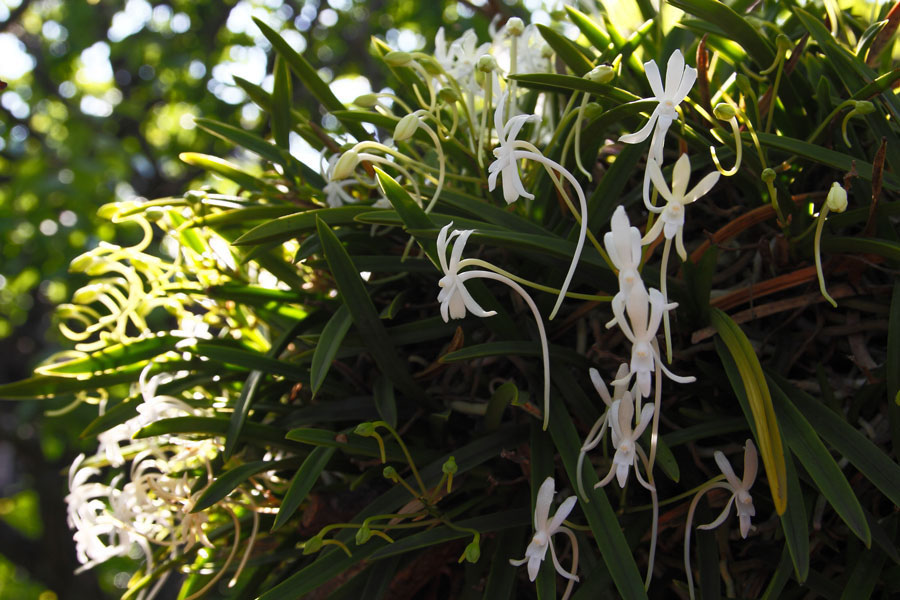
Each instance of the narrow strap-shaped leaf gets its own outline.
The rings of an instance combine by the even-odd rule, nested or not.
[[[169,434],[189,434],[221,436],[225,434],[229,425],[229,420],[225,418],[215,417],[183,416],[158,420],[144,427],[132,436],[136,439],[141,439]],[[285,440],[283,430],[267,425],[250,422],[246,423],[241,433],[241,437],[265,445],[286,448],[296,451],[301,448],[297,444]]]
[[[347,454],[380,457],[380,447],[374,439],[366,438],[356,435],[349,435],[343,431],[343,435],[329,430],[312,428],[295,428],[285,433],[285,439],[319,447],[338,449]],[[386,459],[390,461],[404,461],[405,457],[397,443],[387,440],[384,443]]]
[[[275,531],[288,521],[312,489],[336,449],[332,447],[318,446],[311,451],[292,478],[287,491],[284,496],[271,531]]]
[[[193,152],[184,152],[179,155],[180,160],[190,165],[198,167],[222,176],[236,183],[247,190],[261,192],[271,195],[276,195],[280,194],[279,190],[273,185],[243,171],[236,165],[219,157]]]
[[[860,552],[851,571],[840,600],[858,600],[871,598],[876,586],[879,582],[887,557],[880,549],[874,548],[864,552]]]
[[[281,375],[293,381],[301,381],[306,378],[299,367],[301,363],[311,359],[311,357],[299,356],[304,359],[296,362],[290,362],[274,359],[263,354],[217,341],[210,340],[197,342],[194,346],[185,347],[185,350],[223,363],[235,365],[250,370],[257,370],[270,374]]]
[[[0,385],[0,399],[13,400],[52,398],[59,395],[103,388],[113,385],[133,382],[144,367],[144,363],[126,366],[114,372],[95,376],[88,378],[81,378],[64,376],[36,375],[30,378]]]
[[[593,68],[593,64],[591,60],[585,56],[585,50],[573,42],[554,30],[544,25],[538,24],[538,29],[541,35],[548,44],[576,75],[582,76]]]
[[[782,597],[782,592],[785,586],[790,579],[791,568],[791,563],[789,550],[785,548],[782,553],[781,559],[764,593],[761,597],[762,600],[776,600]]]
[[[289,136],[292,126],[291,106],[293,102],[290,69],[284,58],[280,54],[275,59],[273,90],[272,94],[271,121],[272,132],[276,144],[283,150],[290,151]]]
[[[900,261],[900,244],[891,240],[854,237],[836,237],[828,236],[822,242],[822,248],[828,252],[843,252],[863,254],[875,254],[894,261]]]
[[[564,7],[572,21],[593,45],[597,51],[601,54],[609,48],[611,41],[608,35],[587,15],[569,5],[565,5]]]
[[[373,390],[373,401],[381,420],[386,422],[393,427],[397,427],[397,422],[398,416],[395,396],[393,386],[388,378],[379,376],[376,380]]]
[[[381,370],[405,396],[428,401],[427,395],[413,379],[405,362],[401,360],[370,298],[356,266],[340,241],[328,225],[322,219],[316,219],[317,230],[322,243],[324,253],[342,300],[349,310],[357,330]]]
[[[242,428],[246,420],[262,379],[268,374],[263,370],[254,370],[248,377],[234,406],[229,427],[226,436],[223,452],[223,458],[227,461],[234,451]],[[271,348],[265,357],[275,360],[297,336],[305,325],[302,321],[294,324],[289,330],[285,331],[275,344]]]
[[[351,205],[338,207],[308,210],[301,212],[284,216],[262,224],[250,230],[234,241],[233,245],[245,245],[286,241],[304,234],[310,230],[314,230],[317,217],[321,217],[334,225],[338,225],[352,223],[357,215],[371,211],[372,207],[360,205]]]
[[[775,382],[800,413],[802,413],[819,435],[853,465],[895,505],[900,505],[900,466],[843,418],[826,406],[792,385],[785,379],[775,373],[769,372],[768,377]]]
[[[310,376],[311,387],[313,398],[321,386],[352,322],[352,318],[346,305],[342,304],[335,312],[324,328],[317,344],[312,358]]]
[[[767,40],[760,35],[756,29],[730,7],[723,3],[715,0],[668,0],[670,4],[704,20],[717,25],[734,41],[743,47],[760,68],[766,68],[773,62],[775,55],[774,50]]]
[[[586,92],[605,99],[611,100],[619,104],[641,100],[641,98],[623,89],[613,86],[592,81],[583,77],[578,77],[570,75],[546,73],[513,74],[510,78],[519,82],[525,87],[549,90]]]
[[[326,83],[321,79],[316,71],[308,61],[295,51],[291,47],[280,35],[258,18],[253,17],[254,22],[279,55],[284,58],[291,68],[313,96],[330,112],[342,110],[346,108],[334,94]],[[342,122],[349,132],[360,141],[369,139],[369,135],[358,123],[348,122]]]
[[[789,453],[785,456],[787,491],[788,495],[791,499],[784,513],[780,518],[788,552],[798,581],[803,582],[808,578],[810,559],[810,552],[808,516],[800,482],[793,456]]]
[[[384,195],[390,202],[402,219],[406,229],[412,230],[433,228],[435,225],[421,207],[415,203],[403,187],[398,184],[392,177],[376,166],[374,169],[378,183]],[[416,237],[416,242],[420,245],[435,266],[440,264],[438,259],[436,243],[429,239],[423,240]]]
[[[509,564],[507,560],[496,559],[492,561],[484,590],[483,600],[509,600],[512,596],[516,579],[517,568]],[[517,529],[513,528],[501,531],[496,537],[493,542],[495,550],[493,555],[499,557],[503,556],[508,553],[510,548],[524,548],[526,544],[526,530],[531,528],[522,527]]]
[[[618,520],[608,500],[604,489],[594,489],[593,485],[599,481],[593,469],[587,469],[583,477],[591,502],[579,502],[581,509],[587,518],[602,557],[621,597],[625,599],[646,599],[647,595],[631,549],[627,544]],[[561,456],[570,481],[575,481],[578,455],[580,450],[580,438],[562,402],[556,400],[551,402],[551,415],[549,429],[555,445]]]
[[[900,448],[900,279],[894,283],[889,311],[887,350],[886,387],[887,397],[887,411],[894,450]]]
[[[155,357],[168,351],[174,349],[176,343],[183,338],[165,334],[159,334],[124,343],[115,344],[81,358],[39,367],[34,371],[40,375],[53,375],[63,377],[97,373],[102,371],[113,370]]]
[[[770,388],[774,396],[778,401],[774,403],[775,411],[789,447],[801,462],[819,489],[835,510],[857,537],[865,543],[867,547],[871,545],[871,535],[862,508],[842,472],[814,430],[774,381],[769,380]]]
[[[731,359],[739,374],[739,380],[733,379],[729,371],[729,378],[736,394],[745,397],[750,411],[760,452],[766,472],[776,512],[780,515],[785,512],[787,501],[784,456],[778,424],[767,383],[757,356],[747,337],[737,324],[721,310],[715,308],[711,310],[711,322],[727,348],[727,352],[717,343],[717,349],[724,365],[727,359]]]
[[[229,494],[251,476],[263,471],[271,471],[284,469],[296,465],[299,461],[299,457],[293,457],[288,459],[276,461],[257,461],[246,463],[217,475],[209,486],[199,497],[190,512],[194,513],[202,511],[214,505]]]

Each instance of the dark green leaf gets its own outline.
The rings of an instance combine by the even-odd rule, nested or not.
[[[312,489],[334,452],[336,447],[317,446],[312,450],[292,478],[287,491],[283,498],[271,530],[275,531],[288,521]]]
[[[312,359],[310,372],[311,390],[314,397],[321,386],[352,322],[352,318],[346,306],[342,304],[335,312],[324,328],[316,346]]]

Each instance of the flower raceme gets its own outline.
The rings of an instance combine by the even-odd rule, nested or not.
[[[620,136],[619,141],[631,144],[640,143],[652,135],[649,153],[649,157],[655,159],[661,165],[665,136],[668,129],[678,116],[676,108],[686,98],[697,78],[697,70],[685,64],[684,58],[680,50],[676,49],[670,56],[667,64],[665,85],[664,87],[657,64],[653,59],[644,64],[645,72],[652,91],[654,95],[646,100],[656,101],[657,104],[646,124],[636,132]],[[649,178],[645,172],[643,192],[645,203],[649,203]]]
[[[465,281],[472,279],[489,279],[501,282],[510,287],[521,296],[533,313],[538,329],[542,350],[544,385],[544,408],[543,429],[547,428],[549,421],[549,406],[550,386],[549,355],[547,338],[540,312],[533,300],[520,285],[505,275],[491,270],[473,270],[460,273],[461,268],[477,265],[491,269],[497,269],[491,264],[475,259],[460,260],[466,243],[474,230],[456,230],[448,234],[453,222],[446,224],[440,231],[437,240],[437,249],[440,265],[444,275],[437,283],[441,289],[438,295],[438,300],[441,304],[440,309],[443,320],[464,318],[467,310],[479,317],[489,317],[495,315],[497,311],[486,311],[477,303],[465,287]],[[453,239],[457,238],[451,251],[449,263],[446,256],[448,245]]]
[[[510,561],[513,566],[519,566],[526,563],[530,581],[534,581],[549,548],[556,571],[569,581],[564,595],[563,600],[569,597],[574,582],[579,580],[576,575],[578,559],[578,550],[577,541],[573,532],[568,528],[563,526],[563,522],[573,509],[577,501],[577,497],[573,495],[565,499],[551,519],[549,515],[550,506],[555,494],[555,480],[551,477],[547,477],[539,488],[535,503],[534,518],[534,524],[535,532],[526,550],[524,558]],[[560,532],[565,534],[570,538],[573,549],[573,562],[571,571],[567,571],[560,565],[552,541],[552,536]]]
[[[675,239],[676,249],[683,261],[687,259],[683,238],[683,231],[685,207],[709,192],[719,180],[720,174],[717,170],[706,175],[688,192],[687,188],[691,171],[690,160],[687,154],[682,154],[676,162],[673,169],[671,189],[666,183],[657,160],[650,155],[647,164],[647,172],[654,186],[667,203],[664,207],[652,206],[645,197],[645,208],[661,216],[643,238],[642,243],[646,244],[656,239],[662,231],[667,240]]]
[[[640,473],[637,462],[639,453],[644,459],[643,451],[638,445],[638,440],[652,420],[655,405],[649,403],[644,405],[639,414],[638,421],[635,427],[631,425],[635,412],[634,402],[630,391],[624,391],[619,399],[613,402],[609,414],[609,422],[612,444],[616,450],[610,472],[594,486],[601,487],[607,485],[615,476],[621,488],[624,488],[631,466],[634,465],[636,476],[640,484],[649,490],[653,490],[653,486],[643,479]]]

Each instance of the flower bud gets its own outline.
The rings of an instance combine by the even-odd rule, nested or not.
[[[723,102],[716,105],[713,110],[714,115],[718,120],[728,121],[736,116],[736,112],[735,108],[731,105]]]
[[[89,253],[85,253],[72,260],[69,267],[70,272],[86,272],[87,270],[95,261],[94,257]]]
[[[475,563],[479,560],[480,556],[480,547],[477,541],[473,540],[470,544],[467,545],[461,558],[460,561],[465,560],[471,563]]]
[[[866,115],[871,113],[875,111],[875,108],[872,102],[868,101],[855,101],[854,106],[853,112],[859,115]]]
[[[384,60],[389,66],[396,67],[405,66],[413,59],[410,53],[399,51],[391,51],[384,56]]]
[[[377,103],[378,99],[376,95],[372,93],[369,93],[358,96],[353,102],[356,105],[363,108],[370,108],[374,107]]]
[[[362,422],[354,429],[354,433],[361,436],[365,437],[369,437],[375,435],[375,425],[371,422]]]
[[[602,64],[595,67],[585,75],[586,78],[593,82],[604,84],[609,83],[615,76],[615,69],[608,65]]]
[[[507,32],[512,36],[520,36],[524,31],[525,25],[521,18],[515,17],[511,17],[507,22]]]
[[[846,210],[848,203],[846,190],[841,186],[839,182],[834,182],[828,193],[826,200],[826,204],[831,211],[836,212],[843,212]]]
[[[541,47],[541,56],[544,58],[551,58],[554,52],[552,48],[547,44],[543,44]]]
[[[776,177],[776,173],[772,168],[767,168],[762,171],[761,177],[762,181],[768,184],[772,183]]]
[[[438,93],[438,98],[444,102],[454,103],[458,102],[462,99],[457,92],[453,88],[448,87],[441,89]]]
[[[478,59],[477,64],[477,69],[485,73],[489,73],[497,69],[498,65],[494,57],[488,54],[484,54]]]
[[[303,555],[307,555],[312,554],[317,552],[321,549],[324,544],[324,540],[318,535],[311,538],[305,542],[303,549]]]
[[[458,469],[455,459],[452,455],[442,466],[442,472],[447,475],[452,475],[456,473]]]
[[[366,543],[370,539],[372,535],[370,528],[366,526],[361,526],[358,530],[356,534],[355,539],[357,545],[362,545]]]
[[[352,175],[359,161],[359,157],[357,152],[353,150],[347,150],[339,159],[335,165],[331,178],[334,181],[338,181],[350,178]]]
[[[395,468],[391,466],[386,466],[383,470],[383,477],[390,480],[395,481],[399,480],[399,476]]]
[[[72,302],[79,304],[91,304],[97,300],[101,291],[100,286],[96,284],[90,284],[79,289],[72,295]]]
[[[106,203],[101,206],[97,211],[97,216],[103,219],[110,220],[114,218],[118,214],[122,208],[120,203]]]
[[[419,119],[417,115],[413,114],[409,114],[401,119],[396,126],[393,135],[395,142],[399,142],[404,141],[412,137],[415,133],[419,125]]]
[[[783,33],[777,35],[776,40],[776,46],[779,52],[783,54],[792,49],[793,44],[789,37]]]

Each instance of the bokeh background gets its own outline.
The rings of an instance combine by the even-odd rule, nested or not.
[[[307,56],[344,102],[385,84],[367,49],[373,34],[402,50],[431,49],[436,30],[443,24],[453,33],[474,26],[484,39],[493,16],[533,13],[531,20],[548,22],[551,7],[538,0],[522,3],[487,0],[456,2],[326,0],[0,0],[0,135],[0,383],[26,378],[38,362],[64,347],[53,322],[53,309],[84,282],[66,273],[70,260],[99,243],[133,243],[139,232],[114,227],[95,218],[98,207],[109,202],[183,194],[202,174],[177,159],[180,152],[195,151],[247,162],[251,156],[234,156],[230,147],[194,127],[193,116],[209,117],[266,134],[266,119],[233,81],[236,76],[271,89],[271,55],[250,16],[262,18]],[[78,433],[97,412],[88,405],[56,417],[46,415],[61,403],[0,403],[0,598],[53,600],[57,598],[91,599],[120,596],[128,580],[129,565],[115,560],[77,576],[73,541],[65,520],[66,470],[76,454],[94,449],[78,444]],[[303,89],[295,89],[295,108],[310,114],[315,104]],[[298,137],[294,150],[302,159],[315,161]],[[324,128],[331,128],[327,115],[318,116]]]

